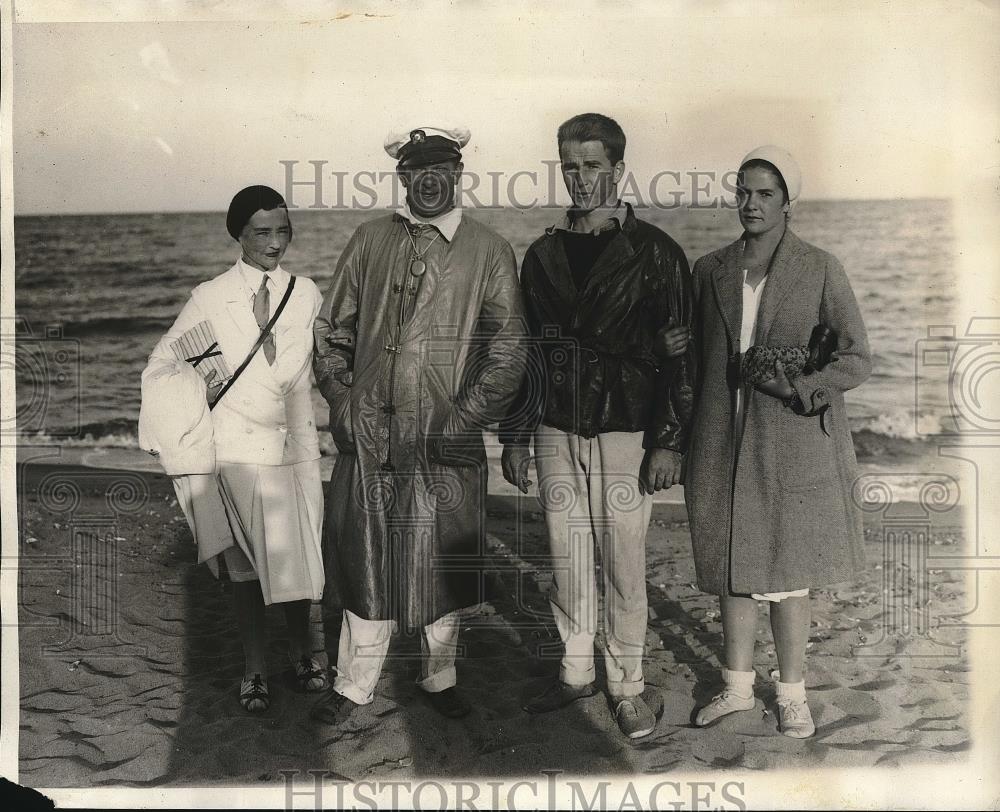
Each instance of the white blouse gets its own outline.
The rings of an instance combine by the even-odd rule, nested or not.
[[[754,342],[757,317],[762,296],[769,274],[762,279],[755,288],[747,283],[748,269],[743,269],[742,301],[743,305],[740,340],[740,350],[744,353]]]
[[[748,269],[744,268],[742,272],[743,276],[742,293],[742,317],[740,335],[740,350],[741,356],[754,344],[756,329],[757,318],[761,300],[769,275],[765,275],[755,288],[747,283]],[[736,395],[737,420],[742,433],[742,422],[744,416],[742,412],[742,387],[738,387]]]

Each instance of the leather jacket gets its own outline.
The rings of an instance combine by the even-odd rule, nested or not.
[[[691,274],[681,246],[659,228],[637,219],[629,204],[621,228],[594,264],[580,291],[574,283],[561,237],[554,226],[529,247],[522,264],[521,283],[532,344],[527,371],[518,397],[501,426],[500,439],[506,444],[526,444],[539,423],[588,438],[604,432],[646,432],[644,447],[686,451],[692,411],[695,353],[692,343],[682,357],[664,362],[653,353],[655,333],[669,324],[691,326],[693,314]]]

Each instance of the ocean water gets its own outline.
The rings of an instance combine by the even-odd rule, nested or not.
[[[15,217],[15,323],[2,325],[5,333],[17,335],[16,370],[19,435],[70,445],[135,447],[140,375],[152,346],[173,321],[194,285],[228,269],[239,253],[225,229],[225,213],[188,213]],[[948,411],[947,391],[915,386],[915,350],[930,326],[950,324],[958,289],[953,266],[950,204],[940,200],[802,202],[796,209],[793,226],[798,236],[837,255],[847,270],[865,318],[874,355],[872,378],[847,396],[859,456],[910,456]],[[295,238],[282,264],[292,272],[313,278],[323,291],[354,228],[380,211],[292,211]],[[736,238],[741,230],[732,210],[647,210],[638,215],[665,229],[682,245],[690,262]],[[470,211],[510,241],[519,260],[530,243],[559,215],[554,209]],[[316,414],[321,428],[327,422],[324,404],[316,394]]]

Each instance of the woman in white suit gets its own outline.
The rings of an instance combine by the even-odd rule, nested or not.
[[[293,235],[286,205],[280,194],[266,186],[251,186],[234,196],[227,217],[227,230],[241,245],[241,256],[229,270],[195,288],[175,323],[154,349],[143,377],[144,447],[157,446],[199,545],[199,559],[207,562],[215,575],[230,580],[246,661],[239,701],[248,712],[262,712],[268,708],[264,606],[275,602],[283,604],[290,638],[290,652],[300,690],[319,691],[328,685],[325,671],[313,656],[310,634],[310,602],[320,600],[324,581],[321,548],[323,501],[319,467],[319,448],[311,400],[312,325],[323,300],[315,284],[306,277],[293,277],[279,265]],[[204,397],[194,405],[156,391],[155,380],[190,380],[192,359],[177,348],[191,347],[191,336],[209,336],[200,371],[214,365],[230,378],[257,349],[233,382],[210,371],[203,386],[209,404],[222,396],[209,412]],[[190,436],[193,424],[206,436],[205,420],[210,423],[215,463],[192,465],[190,453],[170,470],[171,453]],[[260,339],[293,281],[286,303],[265,338]]]

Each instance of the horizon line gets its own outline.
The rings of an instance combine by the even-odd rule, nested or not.
[[[115,211],[102,210],[86,211],[50,211],[14,212],[12,218],[27,217],[121,216],[143,216],[185,214],[226,214],[227,208],[216,209],[119,210]],[[813,203],[862,203],[951,201],[951,197],[919,196],[898,196],[896,197],[832,197],[799,199],[799,205]],[[314,207],[300,207],[288,209],[295,213],[346,212],[389,212],[399,209],[388,206],[367,209],[353,208],[339,208],[334,206]],[[506,211],[561,210],[568,207],[564,205],[542,205],[527,207],[507,206],[469,206],[463,207],[470,211]],[[671,208],[637,204],[627,200],[636,210],[645,211],[657,209],[662,211],[691,210],[690,204]],[[695,211],[706,210],[706,207],[697,207]]]

